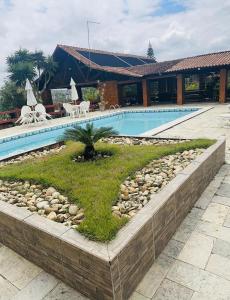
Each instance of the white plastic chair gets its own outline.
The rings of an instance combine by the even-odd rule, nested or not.
[[[29,106],[23,106],[21,109],[21,114],[19,118],[15,123],[19,123],[19,122],[23,125],[29,124],[33,122],[32,110],[31,109]]]
[[[74,108],[71,104],[67,103],[63,103],[63,107],[65,110],[67,115],[68,115],[73,118],[75,117],[76,110]]]
[[[88,115],[86,114],[89,113],[90,103],[90,101],[82,101],[80,104],[80,114],[83,114],[84,116]]]
[[[35,112],[37,112],[36,121],[41,122],[47,122],[47,118],[52,118],[50,114],[46,113],[46,110],[43,104],[37,104],[35,107]]]

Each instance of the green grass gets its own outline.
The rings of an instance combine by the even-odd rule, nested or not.
[[[69,199],[84,208],[86,217],[83,223],[79,226],[78,230],[90,238],[96,240],[105,242],[112,239],[121,226],[127,221],[125,218],[121,219],[114,217],[111,212],[111,207],[116,201],[119,192],[120,184],[124,181],[126,177],[133,174],[136,170],[140,169],[153,159],[157,159],[163,156],[190,149],[199,148],[207,148],[215,142],[211,140],[202,139],[173,145],[152,146],[127,146],[113,145],[98,143],[96,149],[102,151],[110,151],[114,154],[111,157],[93,162],[84,162],[78,163],[71,161],[74,154],[82,152],[83,146],[78,143],[67,143],[67,147],[57,155],[51,155],[43,158],[35,159],[20,163],[0,168],[0,178],[5,179],[13,179],[28,180],[48,186],[53,186],[69,197]]]

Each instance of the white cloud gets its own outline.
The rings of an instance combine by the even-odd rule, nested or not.
[[[214,51],[225,50],[229,48],[230,42],[229,22],[230,12],[230,0],[170,0],[182,5],[187,9],[178,13],[157,15],[157,10],[165,0],[118,0],[114,1],[102,0],[57,0],[0,0],[0,85],[2,82],[6,72],[5,58],[21,46],[31,50],[38,49],[43,49],[47,54],[52,52],[58,43],[87,47],[87,33],[86,20],[98,21],[101,25],[90,25],[91,47],[109,50],[145,54],[149,39],[151,40],[158,60],[165,60]]]

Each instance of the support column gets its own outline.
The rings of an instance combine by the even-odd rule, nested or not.
[[[220,77],[219,94],[219,101],[220,103],[224,103],[226,102],[227,90],[227,77],[228,73],[226,69],[221,69],[220,72]]]
[[[109,103],[107,103],[106,106],[108,108],[111,106],[109,105],[114,105],[118,104],[119,106],[119,101],[118,88],[117,81],[107,81],[106,83],[105,81],[104,96],[104,100]]]
[[[184,103],[184,78],[183,74],[178,74],[177,77],[177,105],[183,105]]]
[[[143,102],[143,106],[145,107],[150,106],[150,102],[149,91],[148,83],[146,79],[143,79],[142,82],[142,86]]]

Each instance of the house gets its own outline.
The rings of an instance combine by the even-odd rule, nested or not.
[[[153,60],[142,56],[88,49],[63,45],[57,45],[53,55],[54,59],[58,62],[58,68],[56,72],[49,82],[46,90],[43,94],[43,100],[48,104],[51,100],[50,89],[69,88],[70,79],[71,77],[75,80],[80,98],[82,97],[82,90],[86,87],[98,87],[98,81],[106,83],[105,88],[104,97],[108,102],[108,106],[118,104],[123,106],[132,105],[139,105],[148,106],[153,104],[174,103],[180,105],[191,102],[199,102],[218,101],[223,103],[230,99],[230,51],[212,53],[179,59],[161,62],[156,62]]]

